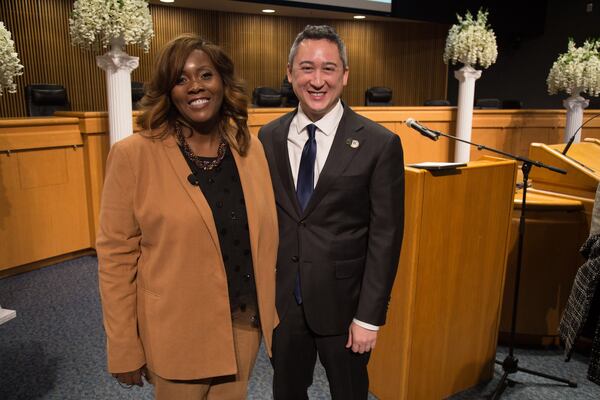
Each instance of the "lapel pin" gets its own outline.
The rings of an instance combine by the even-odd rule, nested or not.
[[[358,140],[354,139],[347,139],[346,144],[350,146],[351,148],[355,149],[359,147],[360,143]]]

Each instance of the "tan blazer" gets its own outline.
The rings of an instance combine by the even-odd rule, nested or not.
[[[211,210],[199,188],[190,184],[187,178],[191,172],[173,137],[162,140],[153,140],[136,134],[113,145],[108,158],[100,215],[100,225],[96,247],[98,255],[100,291],[107,339],[108,369],[112,373],[136,370],[145,364],[159,376],[169,379],[195,379],[234,374],[237,370],[226,276],[216,229]],[[244,158],[232,149],[245,197],[261,324],[267,350],[270,355],[272,332],[278,321],[274,303],[275,289],[275,267],[278,242],[278,232],[274,199],[269,171],[261,143],[253,135],[248,153]]]

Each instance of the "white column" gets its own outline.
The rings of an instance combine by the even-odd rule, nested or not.
[[[572,91],[573,95],[563,101],[563,106],[567,109],[566,118],[566,124],[563,138],[563,142],[568,142],[570,138],[574,135],[578,128],[581,127],[583,119],[583,110],[588,107],[590,101],[579,95],[581,90],[578,88]],[[580,142],[581,134],[581,130],[579,130],[576,135],[574,142]]]
[[[110,51],[96,58],[98,67],[106,71],[110,143],[111,145],[119,140],[133,134],[132,113],[131,88],[131,71],[138,67],[139,62],[137,57],[130,56],[122,50],[124,42],[121,38],[112,40]]]
[[[469,141],[471,140],[472,121],[475,85],[475,81],[481,76],[481,71],[475,69],[469,65],[465,65],[454,73],[455,77],[459,82],[458,107],[457,112],[456,133],[456,137]],[[470,158],[470,145],[456,141],[454,159],[455,162],[468,162]]]

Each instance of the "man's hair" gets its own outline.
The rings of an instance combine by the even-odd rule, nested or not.
[[[317,40],[324,39],[329,41],[335,43],[338,48],[339,54],[343,64],[343,68],[347,69],[348,67],[346,47],[343,41],[333,27],[326,25],[307,25],[302,32],[297,35],[293,43],[289,53],[288,62],[291,69],[294,59],[297,53],[300,43],[304,40]]]
[[[248,115],[247,106],[248,101],[244,84],[234,73],[234,64],[227,54],[218,46],[194,34],[184,34],[168,42],[156,57],[151,79],[145,84],[145,95],[140,102],[144,112],[138,117],[138,123],[146,130],[145,135],[155,138],[162,138],[175,133],[175,126],[177,122],[187,126],[171,99],[171,92],[181,74],[188,56],[195,50],[201,50],[209,57],[222,79],[224,93],[223,102],[219,111],[219,131],[231,147],[235,149],[242,155],[246,154],[250,141],[250,134],[247,124]]]

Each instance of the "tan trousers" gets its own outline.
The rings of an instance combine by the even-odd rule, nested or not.
[[[256,359],[259,348],[261,337],[260,329],[246,324],[237,323],[234,321],[233,327],[234,341],[238,371],[238,375],[186,381],[164,379],[148,369],[149,382],[154,385],[156,400],[246,400],[248,381]]]

